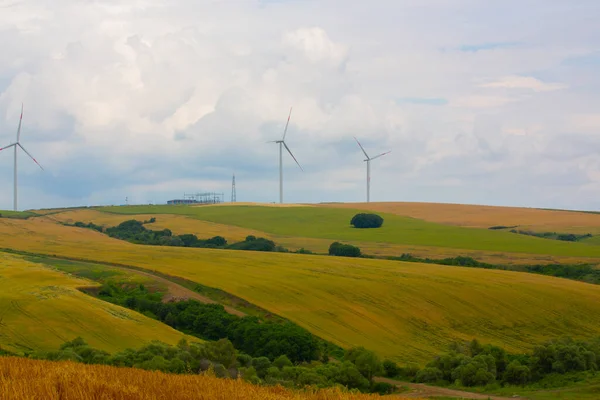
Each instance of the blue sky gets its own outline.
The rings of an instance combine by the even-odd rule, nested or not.
[[[14,140],[21,101],[25,103],[22,141],[47,170],[42,172],[21,153],[19,175],[20,209],[101,204],[163,202],[187,192],[220,191],[229,199],[232,172],[236,173],[238,200],[269,202],[278,200],[278,148],[268,141],[280,138],[291,105],[294,109],[286,141],[306,171],[302,172],[288,155],[284,159],[284,196],[285,202],[364,201],[366,165],[353,137],[357,136],[370,153],[393,152],[372,162],[372,201],[426,201],[599,210],[600,187],[600,2],[593,0],[570,2],[555,0],[377,0],[370,2],[331,0],[166,1],[156,0],[78,2],[74,1],[15,1],[0,7],[0,147]],[[0,209],[12,209],[12,152],[0,153]]]

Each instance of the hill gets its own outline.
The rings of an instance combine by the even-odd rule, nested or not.
[[[365,230],[353,228],[348,222],[359,210],[347,208],[305,207],[289,207],[283,208],[254,206],[130,206],[128,207],[102,207],[97,210],[110,213],[131,215],[142,214],[170,214],[187,216],[210,222],[257,230],[274,235],[305,238],[378,243],[384,243],[392,245],[419,246],[457,250],[464,252],[475,251],[490,253],[504,253],[566,257],[581,257],[600,258],[600,246],[544,239],[532,236],[520,235],[505,231],[476,228],[468,228],[441,224],[393,214],[379,213],[386,219],[382,228]]]
[[[309,237],[304,237],[297,234],[287,235],[270,233],[265,231],[203,220],[191,206],[181,211],[178,207],[161,207],[157,209],[160,213],[171,212],[180,214],[136,214],[137,208],[129,210],[130,214],[109,212],[97,209],[60,210],[45,218],[61,223],[90,222],[107,227],[115,226],[122,222],[132,218],[143,221],[158,217],[150,228],[156,230],[169,229],[176,234],[182,234],[191,233],[204,238],[220,235],[226,237],[230,242],[241,241],[248,235],[268,238],[280,245],[293,251],[303,248],[316,252],[326,254],[333,239]],[[593,259],[579,255],[564,256],[550,255],[542,253],[534,254],[527,252],[516,253],[505,251],[500,252],[496,251],[474,250],[470,248],[457,248],[429,245],[425,239],[422,245],[399,243],[390,243],[388,238],[384,237],[377,241],[370,241],[369,235],[359,240],[345,240],[349,243],[361,248],[363,253],[378,256],[398,256],[404,253],[408,253],[421,258],[442,258],[462,256],[469,256],[478,260],[494,264],[528,264],[561,263],[570,264],[580,262],[599,262]],[[587,240],[595,245],[599,239],[595,236]],[[545,238],[543,244],[548,246],[555,242],[548,242]],[[186,211],[191,215],[180,215]],[[471,230],[466,230],[470,235],[474,234]],[[278,210],[269,213],[274,216]],[[517,235],[509,234],[513,238]]]
[[[476,339],[499,345],[511,351],[523,350],[550,337],[565,335],[588,337],[600,334],[600,286],[523,273],[376,260],[292,254],[145,246],[129,244],[89,229],[63,226],[46,219],[34,218],[27,220],[0,219],[0,239],[5,247],[39,253],[131,265],[185,278],[202,284],[221,289],[295,322],[324,338],[346,347],[361,345],[397,360],[423,362],[435,354],[445,351],[450,341]]]
[[[80,292],[75,288],[94,285],[91,281],[74,278],[19,257],[0,252],[0,347],[15,352],[38,350],[53,350],[61,344],[78,336],[85,336],[94,347],[108,351],[122,350],[128,347],[135,347],[155,339],[159,339],[171,344],[177,343],[184,335],[154,320],[126,309],[104,302]]]
[[[484,228],[495,226],[518,226],[523,229],[530,229],[536,231],[558,231],[570,233],[600,233],[600,213],[587,212],[583,211],[553,210],[531,208],[435,203],[393,202],[373,202],[371,203],[347,203],[321,204],[317,207],[330,208],[341,208],[366,210],[410,217],[426,221],[463,227]]]
[[[374,395],[342,393],[338,390],[325,390],[312,393],[295,392],[279,387],[265,387],[252,385],[241,380],[221,379],[209,376],[187,375],[170,375],[159,372],[151,372],[127,368],[85,365],[68,362],[52,362],[6,357],[0,357],[0,368],[2,375],[0,382],[0,398],[10,400],[44,399],[51,400],[84,400],[101,399],[144,400],[165,399],[176,400],[228,400],[232,399],[257,400],[361,400],[380,398]]]

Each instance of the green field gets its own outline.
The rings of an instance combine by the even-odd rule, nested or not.
[[[131,347],[137,347],[154,339],[159,339],[172,344],[181,339],[184,335],[156,321],[126,309],[115,306],[82,293],[75,288],[83,286],[95,286],[93,282],[76,278],[55,270],[38,261],[33,262],[23,257],[0,253],[0,347],[19,353],[37,350],[54,350],[64,342],[81,336],[93,346],[111,352]],[[86,269],[91,276],[105,273],[114,274],[118,272],[95,270],[88,265],[76,265],[76,263],[63,263],[62,268],[77,270]]]
[[[30,217],[38,214],[28,211],[18,211],[0,210],[0,218],[7,218],[26,219]]]
[[[355,229],[349,223],[352,216],[361,211],[349,209],[302,207],[224,206],[191,207],[187,206],[129,206],[127,207],[102,207],[100,211],[123,214],[173,214],[190,216],[202,220],[263,231],[271,234],[312,238],[411,245],[500,252],[524,253],[579,257],[600,257],[600,247],[591,244],[564,242],[486,229],[455,227],[391,214],[379,213],[386,220],[380,229]]]

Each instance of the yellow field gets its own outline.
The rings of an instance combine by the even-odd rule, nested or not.
[[[229,380],[197,375],[175,375],[125,368],[120,368],[105,366],[76,364],[71,362],[54,362],[2,357],[0,361],[0,398],[4,400],[30,400],[34,399],[55,400],[155,400],[159,399],[180,400],[228,400],[232,399],[257,400],[361,400],[380,398],[374,395],[344,393],[334,389],[324,390],[312,393],[303,393],[295,392],[278,387],[267,387],[255,386],[240,380]],[[403,397],[394,397],[399,400]]]
[[[111,352],[131,347],[137,347],[156,338],[174,345],[184,335],[159,322],[123,308],[102,301],[79,292],[76,287],[95,285],[91,282],[68,276],[35,263],[27,262],[21,257],[0,253],[0,347],[16,352],[27,350],[55,350],[63,343],[80,335],[93,346]]]
[[[382,212],[411,217],[437,223],[467,227],[486,228],[493,226],[515,226],[540,232],[553,231],[572,233],[600,233],[600,214],[595,214],[579,212],[544,210],[529,208],[506,207],[432,203],[374,202],[372,203],[340,203],[319,205],[319,207],[346,208],[368,210],[378,212]]]
[[[115,226],[126,220],[133,219],[144,221],[154,217],[158,220],[154,223],[147,225],[148,229],[158,230],[169,229],[175,234],[183,234],[190,233],[195,234],[200,238],[206,238],[219,235],[225,237],[229,243],[244,240],[246,236],[251,235],[268,238],[280,245],[293,251],[303,248],[319,253],[327,253],[332,240],[324,239],[275,235],[260,231],[236,226],[210,222],[187,216],[168,214],[142,214],[136,215],[112,214],[90,209],[79,210],[69,210],[43,217],[37,217],[65,223],[89,222],[108,227]],[[417,257],[441,258],[461,256],[470,256],[480,261],[496,264],[503,264],[507,265],[520,264],[598,262],[598,260],[581,257],[566,257],[546,255],[517,253],[503,253],[425,246],[418,246],[387,243],[352,241],[344,241],[360,247],[364,254],[379,256],[399,256],[404,253],[409,253]]]
[[[0,241],[7,247],[34,252],[132,265],[179,276],[232,293],[270,311],[294,321],[322,337],[344,346],[362,345],[381,354],[398,360],[423,362],[433,355],[446,350],[448,343],[454,339],[469,340],[474,338],[500,345],[512,351],[523,350],[549,338],[566,334],[581,337],[600,335],[600,286],[532,274],[375,260],[274,253],[140,246],[113,239],[92,230],[60,226],[46,219],[36,218],[32,220],[0,220]]]

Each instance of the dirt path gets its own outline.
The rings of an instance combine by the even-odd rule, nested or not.
[[[193,299],[206,304],[217,304],[217,302],[209,298],[180,285],[162,277],[153,274],[149,272],[146,272],[135,269],[118,266],[111,266],[110,268],[121,270],[151,278],[155,281],[165,285],[167,289],[167,293],[163,298],[163,302],[167,302],[173,300],[179,301],[182,300]],[[228,306],[224,306],[225,310],[230,314],[242,317],[247,314]]]
[[[451,397],[467,399],[496,400],[512,400],[517,399],[526,400],[526,398],[518,396],[514,397],[505,397],[495,396],[450,389],[422,384],[396,381],[391,379],[383,378],[374,378],[375,381],[384,382],[395,385],[399,387],[406,387],[410,388],[411,392],[404,392],[398,395],[400,396],[410,398],[446,397]]]

